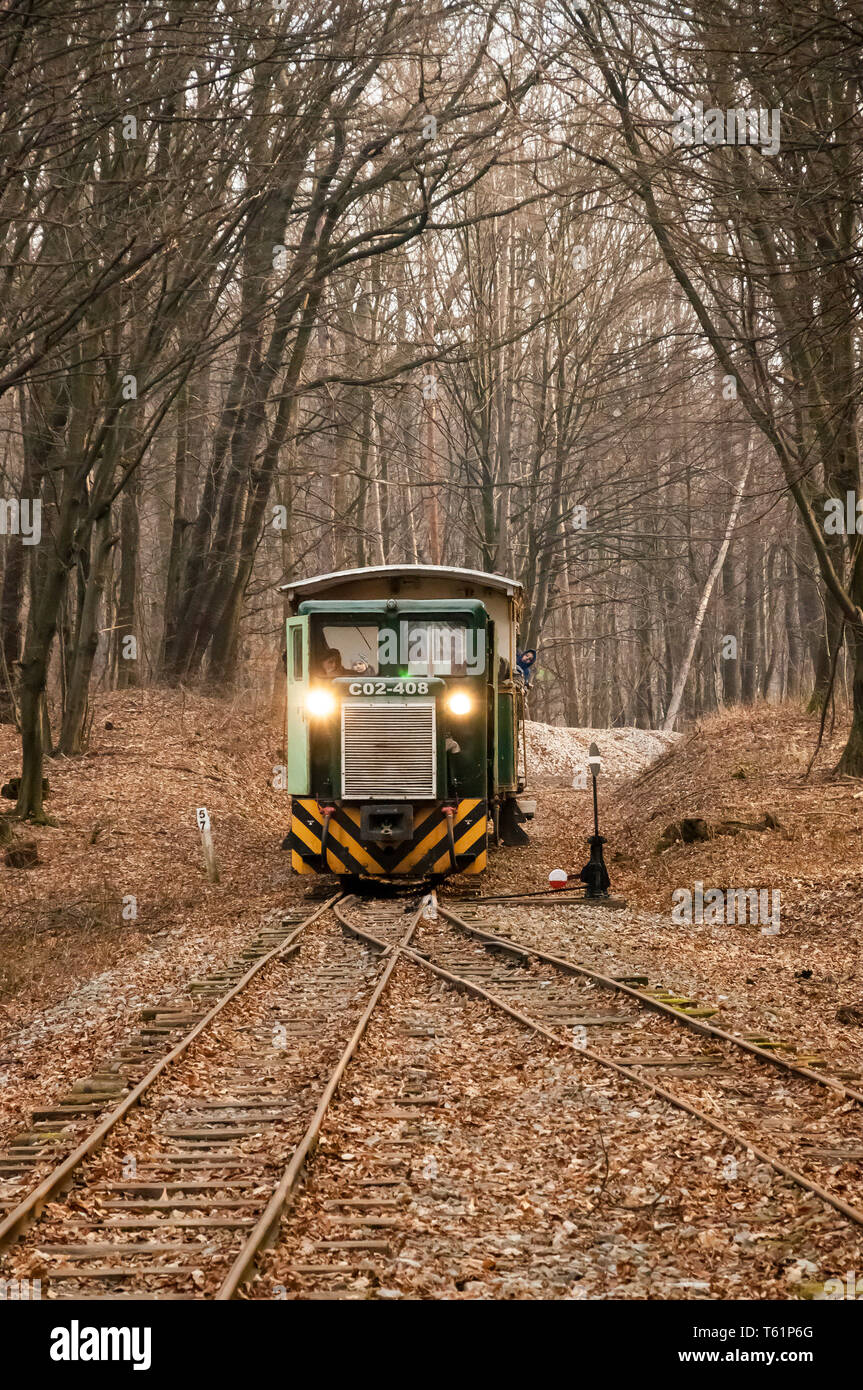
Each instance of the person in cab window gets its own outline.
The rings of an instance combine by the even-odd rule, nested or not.
[[[362,655],[357,655],[353,660],[351,666],[351,673],[359,675],[365,675],[372,674],[371,667]]]
[[[342,666],[341,657],[338,651],[330,648],[325,651],[321,665],[321,674],[329,680],[347,673]]]

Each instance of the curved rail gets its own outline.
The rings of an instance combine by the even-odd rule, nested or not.
[[[449,959],[446,944],[441,947],[442,964],[436,960],[434,940],[416,939],[425,904],[418,904],[406,922],[404,916],[382,914],[382,925],[363,919],[363,907],[380,911],[381,901],[335,895],[320,905],[271,950],[256,960],[237,983],[148,1072],[101,1123],[0,1225],[0,1244],[7,1244],[38,1216],[45,1203],[68,1183],[72,1174],[149,1089],[269,961],[291,955],[298,947],[295,939],[311,923],[331,909],[341,928],[378,951],[384,966],[360,1015],[328,1076],[313,1113],[268,1199],[254,1222],[245,1222],[241,1248],[233,1255],[224,1251],[228,1270],[215,1296],[217,1302],[233,1299],[254,1270],[258,1255],[270,1244],[316,1148],[332,1102],[401,959],[450,985],[481,999],[556,1048],[564,1048],[682,1112],[774,1170],[780,1176],[823,1202],[855,1225],[863,1228],[863,1211],[686,1098],[649,1079],[631,1065],[577,1044],[554,1029],[554,1024],[514,1005],[474,978],[472,968]],[[437,940],[444,943],[455,930],[473,938],[478,946],[539,962],[622,994],[698,1033],[734,1046],[758,1060],[859,1103],[863,1094],[713,1026],[629,986],[570,961],[466,922],[448,907],[437,906],[445,928]],[[360,912],[353,921],[345,910],[349,907]]]
[[[542,1022],[516,1009],[474,981],[450,971],[412,950],[404,949],[405,956],[456,986],[483,998],[516,1020],[557,1045],[595,1062],[679,1109],[716,1131],[774,1169],[778,1173],[826,1203],[855,1224],[863,1227],[863,1210],[854,1206],[790,1166],[740,1133],[736,1132],[715,1117],[621,1063],[560,1036]],[[515,945],[508,940],[469,927],[448,910],[438,906],[440,914],[493,945],[510,950]],[[543,956],[545,960],[574,968],[578,973],[593,974],[558,958]],[[699,1023],[672,1009],[670,1013],[678,1020],[693,1024]],[[778,1062],[770,1053],[763,1052],[763,1061]],[[647,1004],[657,1003],[635,991],[637,997]],[[544,955],[528,947],[523,947],[524,954]],[[812,1072],[811,1079],[824,1083],[825,1079]],[[738,1042],[732,1035],[727,1035],[727,1041]],[[805,1074],[808,1069],[791,1067]],[[710,1027],[698,1024],[700,1030]],[[723,1030],[709,1030],[721,1034]],[[764,1050],[756,1049],[756,1055]]]
[[[0,1251],[12,1243],[40,1214],[45,1205],[66,1185],[75,1171],[87,1158],[98,1150],[111,1132],[171,1065],[183,1056],[192,1043],[265,966],[275,959],[293,954],[295,939],[314,921],[338,902],[341,895],[336,894],[325,902],[300,923],[288,936],[270,951],[258,958],[241,978],[180,1040],[169,1052],[163,1055],[123,1099],[72,1152],[65,1157],[0,1223]]]
[[[769,1167],[781,1177],[830,1207],[856,1226],[863,1227],[863,1211],[703,1109],[624,1064],[563,1037],[543,1021],[514,1006],[473,979],[438,963],[425,949],[425,943],[412,945],[423,912],[420,906],[400,940],[387,940],[367,926],[346,916],[343,909],[357,900],[347,899],[334,912],[344,929],[389,956],[385,972],[323,1095],[313,1119],[267,1209],[239,1255],[217,1298],[226,1299],[234,1296],[254,1264],[257,1253],[269,1242],[281,1213],[297,1184],[306,1160],[316,1144],[332,1097],[398,961],[402,959],[457,989],[480,998],[556,1048],[561,1048],[597,1065],[695,1120]],[[554,965],[559,960],[525,946],[517,949],[509,940],[464,925],[467,931],[484,943],[523,955],[536,954]],[[683,1023],[698,1024],[672,1009],[659,1008]],[[760,1061],[777,1061],[762,1049],[753,1049]],[[815,1073],[808,1077],[804,1068],[794,1068],[808,1080],[825,1081]],[[697,1031],[718,1034],[723,1031],[698,1025]],[[453,914],[439,906],[440,915],[452,922]],[[656,1002],[644,997],[645,1005]]]
[[[847,1086],[837,1078],[822,1074],[778,1055],[746,1039],[688,1015],[669,1004],[626,984],[564,958],[545,952],[529,944],[502,937],[467,923],[451,910],[438,903],[438,911],[460,930],[484,943],[526,957],[531,957],[567,973],[582,976],[607,989],[630,997],[650,1009],[663,1014],[701,1034],[710,1036],[751,1054],[758,1060],[799,1076],[835,1092],[841,1097],[863,1105],[863,1093]]]

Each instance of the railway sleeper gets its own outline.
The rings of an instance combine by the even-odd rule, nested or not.
[[[252,1227],[255,1223],[253,1218],[205,1217],[189,1217],[181,1216],[175,1219],[139,1218],[132,1217],[112,1219],[96,1224],[88,1222],[70,1222],[67,1229],[72,1230],[92,1230],[98,1232],[148,1230],[169,1230],[173,1228],[194,1229],[209,1229],[240,1230]]]
[[[184,1210],[197,1211],[216,1209],[223,1210],[240,1210],[258,1206],[261,1200],[257,1197],[235,1198],[216,1198],[209,1196],[198,1198],[135,1198],[100,1201],[100,1210],[133,1211],[163,1211]]]
[[[192,1265],[183,1266],[177,1265],[162,1266],[158,1265],[81,1266],[57,1266],[45,1272],[48,1282],[57,1279],[70,1281],[77,1280],[102,1280],[163,1277],[174,1277],[192,1274],[200,1270],[200,1266]]]
[[[165,1243],[148,1241],[139,1243],[128,1242],[108,1243],[44,1243],[37,1246],[38,1253],[50,1256],[60,1256],[70,1259],[86,1259],[140,1255],[153,1256],[159,1254],[167,1254],[190,1258],[194,1256],[201,1258],[218,1254],[221,1247],[211,1243]]]

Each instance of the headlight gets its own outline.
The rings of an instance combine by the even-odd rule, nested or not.
[[[471,696],[463,691],[456,691],[450,694],[446,702],[448,708],[451,713],[458,716],[462,716],[468,714],[474,705]]]
[[[335,696],[329,691],[321,688],[315,688],[308,691],[305,702],[308,713],[314,717],[324,717],[331,714],[336,706]]]

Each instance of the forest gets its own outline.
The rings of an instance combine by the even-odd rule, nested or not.
[[[279,679],[284,613],[278,586],[295,577],[363,565],[426,563],[495,571],[521,579],[528,600],[521,644],[539,652],[530,717],[553,724],[679,729],[723,705],[792,699],[832,719],[837,705],[852,716],[839,771],[863,776],[863,559],[858,416],[863,321],[861,11],[841,0],[643,0],[635,8],[610,0],[326,0],[310,8],[290,0],[65,5],[62,0],[10,0],[0,15],[0,236],[0,720],[19,730],[22,756],[16,815],[42,822],[46,759],[87,749],[94,692],[139,686],[272,687]]]

